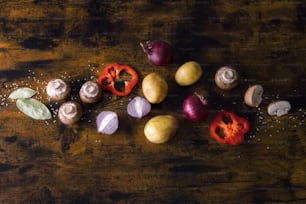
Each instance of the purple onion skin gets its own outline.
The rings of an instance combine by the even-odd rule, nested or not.
[[[140,43],[141,46],[143,50],[147,55],[148,58],[151,63],[157,66],[160,66],[172,63],[174,55],[174,50],[172,46],[168,43],[164,41],[154,41],[152,42],[148,41],[144,43]]]
[[[208,115],[209,115],[208,108],[208,104],[204,97],[195,94],[186,98],[183,103],[183,112],[187,119],[188,119],[194,122],[201,122],[207,119]]]

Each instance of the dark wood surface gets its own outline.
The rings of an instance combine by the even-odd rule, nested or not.
[[[167,1],[105,1],[85,0],[79,1],[45,0],[21,1],[0,1],[0,105],[0,203],[278,203],[300,204],[306,202],[306,140],[305,115],[306,75],[305,71],[306,37],[306,4],[301,1]],[[56,117],[47,121],[36,121],[19,112],[13,101],[7,99],[8,95],[18,87],[27,86],[40,92],[34,97],[44,102],[55,113],[60,104],[49,103],[45,91],[45,85],[51,78],[62,78],[70,82],[73,88],[71,99],[78,101],[78,90],[83,82],[90,79],[96,80],[104,66],[113,62],[127,64],[135,68],[140,75],[140,81],[147,73],[156,72],[168,79],[169,94],[163,103],[153,106],[150,116],[140,120],[129,118],[125,110],[127,104],[133,96],[142,95],[140,82],[130,96],[119,98],[105,92],[101,103],[94,105],[82,105],[85,111],[81,122],[71,128],[61,125]],[[209,125],[215,114],[222,109],[229,109],[249,119],[251,126],[244,143],[236,147],[218,144],[209,135]],[[179,130],[175,137],[164,145],[151,144],[144,138],[143,127],[152,116],[168,113],[174,115],[179,121]],[[176,51],[173,64],[160,67],[150,65],[138,43],[146,40],[165,40],[174,45]],[[192,123],[184,118],[181,109],[182,99],[194,92],[205,94],[211,105],[210,116],[206,122]],[[194,59],[202,65],[204,75],[198,83],[190,87],[178,87],[172,77],[180,64]],[[241,76],[240,85],[230,92],[221,92],[214,84],[213,77],[216,70],[223,65],[235,66]],[[114,110],[119,114],[120,126],[118,132],[111,136],[96,133],[95,117],[101,110]],[[246,88],[256,83],[262,84],[265,90],[264,100],[258,109],[249,108],[242,102]],[[266,109],[269,103],[279,99],[289,100],[292,105],[291,114],[278,118],[268,116]]]

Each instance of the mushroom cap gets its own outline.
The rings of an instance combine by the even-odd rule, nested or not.
[[[215,82],[218,87],[223,90],[230,90],[237,86],[239,80],[239,76],[237,72],[234,68],[226,66],[222,66],[224,67],[219,68],[216,73],[215,76]]]
[[[61,122],[66,125],[71,125],[79,121],[82,115],[82,108],[79,103],[73,101],[69,101],[64,103],[60,106],[58,113],[58,117]]]
[[[102,90],[98,83],[91,81],[86,81],[82,86],[79,92],[80,98],[84,103],[94,103],[98,102],[101,98],[102,94]]]
[[[289,110],[290,112],[291,106],[290,102],[289,102],[285,100],[280,100],[282,101],[276,101],[269,104],[267,110],[268,114],[272,116],[278,116],[278,117],[288,114]]]
[[[64,80],[60,79],[53,79],[49,81],[46,87],[46,91],[49,98],[54,101],[60,101],[65,99],[69,96],[71,92],[71,88]]]
[[[245,93],[244,97],[244,101],[248,106],[253,107],[258,107],[262,101],[262,95],[264,90],[263,89],[262,85],[257,84],[248,88],[246,92]]]

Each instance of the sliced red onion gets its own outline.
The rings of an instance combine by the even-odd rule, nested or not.
[[[151,110],[151,105],[145,98],[137,96],[132,100],[130,102],[127,106],[127,111],[129,115],[135,118],[139,118],[139,119],[147,115]]]
[[[119,123],[118,116],[115,112],[111,111],[103,111],[97,116],[96,120],[97,128],[98,133],[102,133],[105,134],[110,135],[116,132],[119,126]]]

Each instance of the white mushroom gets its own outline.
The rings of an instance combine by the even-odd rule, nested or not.
[[[71,88],[64,80],[60,79],[54,79],[50,81],[49,81],[46,87],[46,90],[47,94],[51,100],[58,101],[59,101],[63,100],[67,98],[71,92]]]
[[[80,120],[80,119],[82,115],[82,109],[80,105],[76,102],[72,101],[70,101],[63,103],[60,107],[58,112],[58,116],[60,120],[63,124],[70,125],[74,124],[75,123]]]
[[[244,97],[244,101],[248,106],[253,107],[258,107],[262,101],[263,87],[260,85],[256,84],[248,88],[246,92],[245,93]]]
[[[230,67],[226,66],[225,66],[218,69],[215,75],[215,82],[216,84],[220,89],[227,90],[233,89],[238,83],[239,76],[236,70]]]
[[[101,98],[102,90],[100,86],[95,82],[91,81],[87,81],[87,82],[83,84],[80,90],[79,95],[80,95],[80,99],[85,103],[95,103]]]
[[[291,107],[290,103],[288,101],[282,100],[283,101],[278,101],[270,103],[268,106],[267,110],[269,115],[274,116],[275,116],[275,115],[279,117],[284,115],[288,114],[289,110],[290,112]]]

